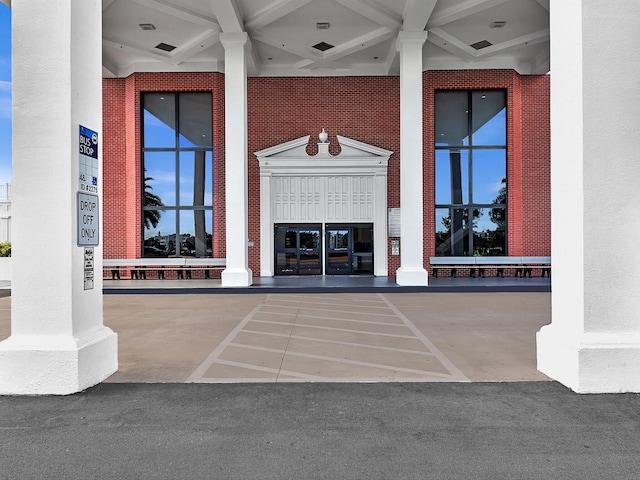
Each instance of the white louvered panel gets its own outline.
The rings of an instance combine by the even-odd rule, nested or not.
[[[300,189],[299,200],[299,221],[322,221],[322,215],[321,178],[317,177],[300,177],[299,180]]]
[[[374,208],[373,180],[373,176],[356,176],[352,178],[352,210],[353,220],[372,220]]]
[[[328,210],[327,219],[332,221],[341,220],[350,220],[350,177],[327,177],[327,204]]]
[[[274,209],[276,222],[287,222],[296,221],[298,216],[298,195],[297,191],[298,177],[274,177]]]

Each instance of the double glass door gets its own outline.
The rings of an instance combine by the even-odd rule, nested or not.
[[[373,228],[371,224],[362,225],[327,225],[326,232],[326,274],[339,275],[352,275],[373,274]]]
[[[299,225],[295,226],[275,226],[275,275],[322,275],[321,252],[321,225],[314,225],[304,226]]]
[[[326,275],[362,275],[373,274],[373,224],[349,225],[332,224],[326,225],[324,250],[322,243],[322,225],[275,225],[275,275],[323,275],[323,259],[325,270]]]

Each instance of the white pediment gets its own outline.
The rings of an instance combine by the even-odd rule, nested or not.
[[[258,159],[262,171],[285,168],[316,169],[365,168],[369,167],[386,168],[388,164],[388,159],[393,152],[371,145],[338,135],[336,136],[340,147],[340,153],[334,156],[329,153],[329,142],[318,142],[318,154],[309,156],[306,151],[311,135],[300,138],[258,151],[254,153]]]

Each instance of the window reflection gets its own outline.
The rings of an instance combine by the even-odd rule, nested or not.
[[[176,234],[176,216],[175,211],[163,211],[157,224],[153,227],[144,229],[144,257],[164,257],[175,256]]]
[[[469,195],[469,154],[468,150],[453,149],[444,149],[442,150],[436,150],[436,204],[464,204],[468,203]]]
[[[505,96],[503,91],[477,91],[472,93],[472,124],[471,128],[472,136],[472,144],[476,146],[481,145],[506,145],[506,111]]]
[[[176,143],[175,126],[175,95],[168,93],[148,93],[144,95],[143,104],[143,147],[175,147]]]
[[[435,184],[436,218],[436,255],[444,256],[495,255],[506,255],[506,206],[507,202],[506,153],[506,97],[504,91],[493,90],[489,91],[440,91],[435,94]]]
[[[179,99],[180,114],[179,117],[179,141],[180,147],[212,147],[212,114],[211,95],[206,93],[181,93]]]
[[[213,197],[212,192],[212,152],[198,151],[192,152],[182,152],[180,155],[180,204],[184,206],[211,206]]]
[[[148,93],[143,95],[143,131],[144,145],[142,154],[143,164],[143,224],[144,256],[172,257],[177,256],[203,257],[212,255],[213,155],[212,148],[211,95],[204,93]],[[176,145],[176,129],[180,132],[178,145]]]
[[[481,149],[473,152],[473,202],[477,204],[483,204],[506,203],[506,197],[502,203],[495,200],[503,189],[506,191],[506,149],[499,149],[483,150]]]
[[[180,212],[180,256],[201,257],[210,257],[212,254],[212,214],[211,210],[186,210]]]

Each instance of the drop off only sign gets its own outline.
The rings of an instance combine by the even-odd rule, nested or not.
[[[98,196],[79,192],[77,192],[77,242],[78,246],[97,246],[99,243],[99,209]]]

